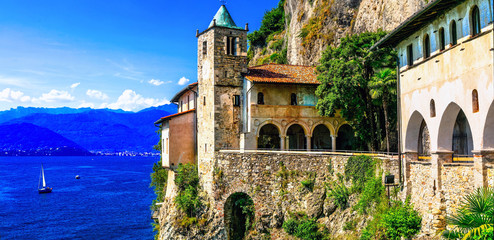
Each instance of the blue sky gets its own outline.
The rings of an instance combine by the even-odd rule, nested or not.
[[[170,1],[166,0],[97,0],[52,0],[48,1],[30,0],[2,0],[0,11],[0,110],[5,110],[19,106],[48,107],[75,107],[110,108],[137,111],[150,106],[166,104],[183,85],[197,81],[197,46],[195,34],[197,28],[201,31],[206,29],[220,6],[219,0]],[[237,25],[243,27],[247,22],[251,31],[259,28],[264,13],[276,6],[279,0],[229,0],[227,7]]]

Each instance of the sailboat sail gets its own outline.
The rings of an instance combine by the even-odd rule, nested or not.
[[[46,186],[46,184],[45,179],[43,165],[41,168],[42,174],[43,185],[42,185],[44,189]]]

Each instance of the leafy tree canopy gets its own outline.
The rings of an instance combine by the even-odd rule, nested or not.
[[[285,17],[284,6],[285,0],[280,0],[277,7],[265,13],[263,17],[262,24],[260,29],[248,34],[248,39],[252,45],[259,46],[266,46],[266,40],[271,34],[280,32],[285,29]]]
[[[322,116],[333,116],[337,110],[341,110],[340,114],[345,118],[354,129],[357,139],[357,149],[381,150],[385,147],[386,123],[396,123],[396,116],[392,112],[396,107],[396,91],[394,85],[392,72],[381,73],[386,69],[391,69],[395,68],[394,52],[389,48],[377,49],[373,51],[368,51],[377,41],[386,35],[382,30],[375,33],[369,32],[342,38],[339,46],[335,47],[330,46],[323,54],[317,69],[319,73],[318,78],[321,83],[316,91],[318,98],[317,108]]]

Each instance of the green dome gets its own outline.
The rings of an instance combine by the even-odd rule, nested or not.
[[[216,21],[216,26],[231,28],[236,29],[244,29],[240,27],[237,27],[230,14],[226,8],[223,4],[217,12],[210,24],[209,27],[213,27],[215,19]]]

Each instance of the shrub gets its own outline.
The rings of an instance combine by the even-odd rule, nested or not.
[[[285,19],[284,4],[285,0],[281,0],[277,7],[265,13],[263,17],[262,22],[260,29],[250,33],[247,37],[251,44],[255,46],[265,46],[267,41],[266,41],[268,37],[273,35],[275,33],[282,32],[285,28]]]
[[[383,194],[385,193],[385,188],[383,184],[382,183],[381,177],[377,176],[373,177],[365,183],[365,187],[364,187],[359,200],[357,204],[355,205],[354,209],[359,211],[359,213],[364,214],[368,212],[367,209],[373,205],[373,203],[379,203],[382,199],[387,197]]]
[[[421,223],[422,219],[418,212],[411,206],[408,199],[405,203],[400,202],[402,201],[397,201],[391,209],[387,212],[383,214],[380,222],[379,227],[382,228],[385,235],[388,239],[399,239],[402,237],[406,238],[410,238],[419,232],[421,228]]]
[[[466,196],[463,200],[460,209],[453,215],[447,217],[447,223],[455,227],[450,231],[444,231],[443,236],[450,239],[460,238],[467,239],[484,239],[489,236],[493,236],[494,214],[494,189],[490,188],[478,188],[476,191]],[[491,240],[492,238],[486,238]]]
[[[353,184],[354,191],[361,192],[367,180],[374,176],[375,170],[375,160],[368,156],[362,155],[357,156],[353,156],[349,158],[345,166],[345,175],[347,180],[351,179]]]
[[[331,186],[328,193],[328,197],[332,198],[335,203],[339,208],[344,209],[345,209],[347,205],[350,192],[343,182],[338,183],[334,183],[332,187]]]
[[[200,205],[200,201],[198,197],[199,185],[199,180],[197,166],[192,164],[180,164],[178,167],[176,176],[175,181],[178,191],[175,201],[177,205],[178,209],[182,210],[186,213],[188,217],[192,217],[199,206]]]
[[[306,188],[307,189],[312,192],[314,187],[315,181],[314,179],[310,178],[309,179],[303,180],[301,182],[302,186]]]
[[[301,219],[297,220],[298,219],[289,219],[283,223],[282,228],[289,234],[298,237],[305,240],[315,240],[324,239],[325,236],[326,235],[319,231],[319,226],[315,219],[308,219],[306,216]]]
[[[288,219],[287,221],[284,221],[282,227],[285,231],[286,232],[291,235],[295,234],[296,231],[298,227],[298,222],[296,220],[292,219]]]

